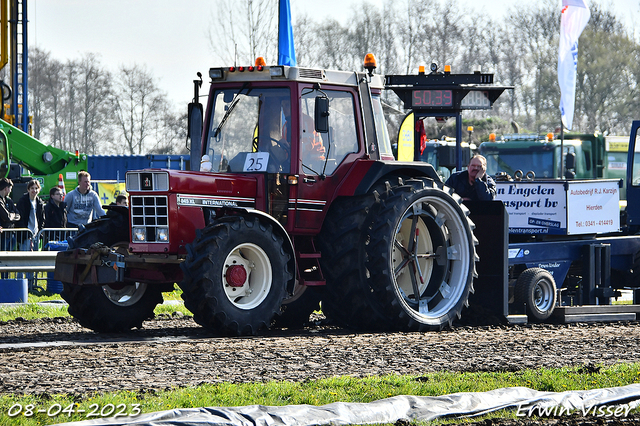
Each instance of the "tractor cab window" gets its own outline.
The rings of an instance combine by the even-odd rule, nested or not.
[[[380,94],[373,94],[372,97],[373,106],[376,128],[376,134],[378,142],[378,147],[381,159],[385,159],[390,160],[394,159],[391,142],[387,127]]]
[[[303,91],[301,102],[300,133],[301,173],[319,175],[323,174],[331,176],[337,167],[349,153],[358,153],[358,142],[356,130],[354,99],[351,93],[341,91],[327,90],[317,91]],[[326,95],[329,100],[329,133],[319,133],[315,131],[315,97]]]
[[[208,133],[208,141],[204,154],[208,155],[211,162],[211,172],[253,172],[286,173],[290,172],[291,116],[290,93],[289,88],[254,88],[247,86],[242,88],[222,89],[214,92],[213,112]]]

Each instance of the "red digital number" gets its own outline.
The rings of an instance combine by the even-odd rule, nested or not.
[[[452,106],[452,90],[415,90],[413,93],[412,106],[417,107],[433,107]]]
[[[452,104],[452,93],[450,90],[446,90],[445,92],[444,90],[444,104],[447,106],[451,106]]]

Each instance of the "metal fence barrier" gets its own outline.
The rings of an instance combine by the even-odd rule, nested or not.
[[[55,270],[55,260],[57,252],[48,250],[48,243],[53,242],[60,242],[77,233],[77,228],[44,228],[35,235],[28,228],[1,228],[0,233],[0,273],[2,278],[22,278],[25,274],[29,282],[29,290],[43,290],[48,280],[53,279],[49,274]]]
[[[55,261],[57,252],[53,251],[38,251],[20,252],[0,251],[0,272],[4,273],[9,272],[23,272],[27,273],[46,272],[53,272],[55,269]]]
[[[46,246],[48,242],[53,241],[59,242],[62,241],[66,241],[68,237],[73,236],[78,232],[77,228],[44,228],[39,231],[36,236],[36,240],[38,241],[38,247],[40,247],[40,250],[46,250]]]

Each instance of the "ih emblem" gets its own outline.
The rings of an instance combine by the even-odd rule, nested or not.
[[[153,189],[152,180],[152,175],[149,173],[144,173],[142,174],[141,175],[141,189],[144,190],[151,190]]]

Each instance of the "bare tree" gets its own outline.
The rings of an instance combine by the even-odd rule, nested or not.
[[[315,25],[311,19],[306,15],[301,15],[292,23],[293,29],[296,52],[296,59],[299,66],[308,67],[317,65],[317,61],[315,59],[318,53],[315,41]]]
[[[277,60],[278,0],[217,0],[216,15],[212,17],[212,23],[209,28],[209,40],[211,48],[215,56],[226,64],[236,63],[236,60],[245,65],[254,63],[256,57],[261,56],[269,63]]]
[[[635,109],[630,107],[638,96],[638,89],[633,70],[638,68],[636,57],[637,46],[625,31],[623,26],[611,11],[605,10],[595,3],[591,8],[591,21],[580,38],[578,67],[576,79],[576,112],[574,122],[577,127],[586,132],[597,131],[615,133],[628,131],[630,121],[637,118]]]
[[[318,65],[324,68],[335,69],[352,69],[353,59],[348,47],[350,45],[349,38],[349,33],[347,28],[342,26],[337,20],[328,19],[319,25],[316,31],[317,37],[317,41],[320,51],[318,59]]]
[[[433,42],[431,46],[436,59],[443,66],[449,64],[453,65],[459,57],[460,48],[465,41],[463,38],[463,31],[464,23],[463,16],[457,6],[457,2],[445,2],[445,7],[437,7],[431,12],[432,16],[438,17],[434,26],[435,31],[429,35]]]
[[[78,78],[77,82],[78,94],[78,104],[80,115],[80,129],[78,149],[86,153],[95,154],[107,141],[111,133],[109,129],[111,122],[111,116],[108,102],[106,102],[111,92],[111,77],[110,73],[102,69],[98,57],[94,54],[86,54],[78,64]]]
[[[47,103],[52,99],[51,87],[47,76],[53,71],[54,63],[51,59],[50,53],[34,47],[30,52],[29,59],[29,95],[30,111],[33,116],[33,121],[34,137],[40,139],[42,129],[51,125],[52,115]]]
[[[61,90],[62,95],[61,112],[61,120],[57,122],[59,124],[61,148],[71,151],[79,148],[79,138],[78,134],[79,120],[79,106],[76,82],[78,77],[78,61],[69,61],[64,65],[63,83]]]
[[[536,131],[544,130],[552,123],[559,122],[559,113],[557,109],[559,94],[557,82],[557,57],[559,26],[560,18],[556,2],[552,0],[543,0],[538,3],[521,7],[512,15],[507,20],[509,32],[524,59],[522,66],[523,74],[522,86],[518,90],[522,103],[527,108],[523,111],[527,127]]]
[[[159,126],[157,126],[155,134],[155,144],[150,148],[149,153],[158,154],[187,154],[188,152],[186,141],[187,139],[187,113],[175,114],[167,108],[161,114]]]
[[[364,56],[368,53],[379,52],[378,57],[384,54],[385,50],[383,18],[381,11],[367,2],[364,2],[353,11],[353,19],[350,20],[351,24],[348,33],[348,39],[352,58],[350,62],[342,66],[346,69],[362,70]]]
[[[166,97],[157,87],[151,74],[144,66],[134,65],[130,67],[122,66],[115,78],[114,89],[110,98],[116,130],[116,143],[124,145],[130,155],[146,153],[152,143],[151,138],[156,133],[166,102]]]

